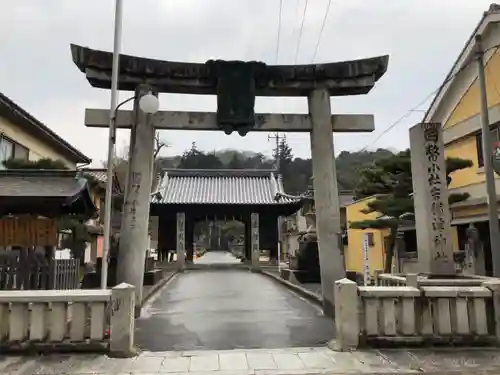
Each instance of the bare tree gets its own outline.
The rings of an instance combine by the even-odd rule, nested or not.
[[[160,152],[163,148],[168,148],[169,146],[167,142],[161,139],[158,132],[156,131],[154,141],[155,139],[155,144],[153,152],[153,159],[152,178],[152,182],[151,189],[152,187],[152,192],[156,191],[158,183],[163,176],[161,174],[161,164],[159,160],[159,156]]]
[[[129,144],[123,144],[120,151],[117,152],[112,163],[112,167],[113,167],[117,176],[120,185],[124,188],[126,184],[126,179],[128,164]],[[154,140],[153,159],[153,180],[152,189],[156,189],[157,178],[161,170],[160,162],[159,164],[158,160],[160,155],[161,150],[169,147],[168,143],[160,137],[158,132],[156,132]],[[103,167],[107,168],[108,166],[106,161],[102,161]]]
[[[155,145],[153,155],[153,160],[156,161],[158,156],[160,152],[163,148],[167,148],[169,147],[168,143],[160,138],[159,133],[160,132],[156,132],[155,135]]]

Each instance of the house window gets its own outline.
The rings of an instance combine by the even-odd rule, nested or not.
[[[368,243],[369,247],[373,247],[375,245],[374,238],[374,233],[372,232],[371,232],[367,233],[367,235]]]
[[[17,159],[28,160],[29,156],[29,150],[25,147],[18,143],[4,136],[0,136],[0,169],[5,169],[4,162],[13,158]]]
[[[478,163],[478,167],[483,167],[484,165],[483,153],[482,142],[482,134],[480,131],[476,136],[476,144]],[[490,132],[491,134],[491,143],[492,141],[491,147],[493,147],[494,143],[499,142],[500,140],[500,123],[496,123],[498,124],[495,124],[493,130],[492,128]]]

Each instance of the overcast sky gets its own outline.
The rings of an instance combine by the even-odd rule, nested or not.
[[[333,0],[316,57],[312,60],[328,0],[309,0],[297,63],[322,63],[390,54],[389,70],[369,95],[332,99],[332,113],[375,113],[376,131],[370,134],[335,135],[335,148],[337,153],[343,150],[358,150],[366,146],[400,148],[408,147],[408,127],[419,121],[424,113],[415,112],[377,142],[373,143],[379,134],[438,87],[491,0]],[[0,90],[92,159],[97,166],[106,157],[107,129],[85,129],[83,122],[85,108],[109,108],[110,91],[92,88],[71,61],[69,43],[76,43],[97,49],[112,50],[113,34],[114,0],[0,0]],[[122,53],[168,60],[203,62],[211,58],[257,60],[275,64],[280,0],[124,0],[124,13]],[[192,132],[162,131],[161,136],[171,145],[165,155],[181,153],[194,141],[203,150],[232,148],[271,153],[272,146],[265,133],[253,133],[243,138],[236,134],[227,136],[220,132]],[[294,64],[305,0],[283,0],[282,27],[278,58],[278,64]],[[216,97],[161,94],[161,109],[176,110],[215,111]],[[257,112],[286,112],[307,113],[306,98],[257,98]],[[310,155],[308,135],[291,133],[288,138],[295,155],[305,157]],[[119,132],[119,148],[123,149],[128,137],[127,130]],[[121,92],[120,99],[126,99],[131,93]],[[420,108],[425,110],[428,103]]]

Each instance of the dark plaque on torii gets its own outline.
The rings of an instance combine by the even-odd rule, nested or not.
[[[252,129],[255,124],[255,115],[254,111],[256,86],[255,79],[256,75],[265,70],[266,66],[264,63],[256,62],[230,61],[218,60],[210,60],[206,62],[210,74],[216,81],[217,104],[217,121],[222,130],[227,134],[231,134],[233,130],[237,130],[240,135],[244,136]]]

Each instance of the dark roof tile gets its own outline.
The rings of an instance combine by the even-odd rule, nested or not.
[[[77,171],[71,171],[35,170],[4,170],[0,172],[0,197],[71,197],[76,195],[81,192],[85,185],[85,180],[77,178]]]
[[[155,198],[152,203],[175,204],[221,204],[262,205],[296,203],[300,200],[285,198],[276,199],[278,193],[283,193],[283,188],[274,170],[177,170],[166,170],[158,190],[162,197],[161,199]]]

